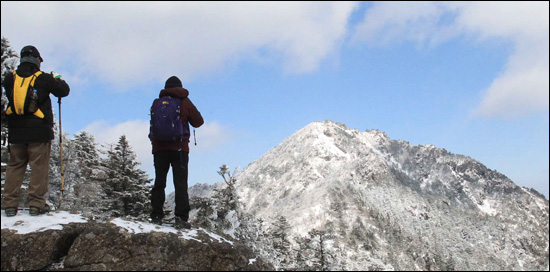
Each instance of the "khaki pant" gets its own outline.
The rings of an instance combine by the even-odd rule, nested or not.
[[[46,199],[46,194],[48,193],[49,179],[49,163],[51,147],[51,142],[44,143],[18,144],[10,144],[10,156],[6,171],[6,177],[3,194],[2,208],[13,207],[19,207],[20,190],[23,182],[27,164],[30,164],[31,169],[30,182],[28,190],[27,202],[29,206],[37,207],[41,209],[45,209]]]

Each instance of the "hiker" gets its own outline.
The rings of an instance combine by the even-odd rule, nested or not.
[[[46,201],[49,184],[49,166],[51,142],[54,138],[53,125],[53,114],[50,94],[60,98],[68,95],[70,91],[68,84],[55,73],[46,73],[41,71],[40,67],[43,60],[38,50],[32,44],[22,48],[20,55],[20,64],[15,72],[6,74],[3,84],[9,103],[6,113],[8,124],[9,160],[6,170],[5,184],[3,192],[2,206],[5,210],[6,216],[16,216],[19,205],[20,189],[22,185],[27,165],[31,166],[30,181],[27,194],[27,201],[29,208],[29,213],[32,217],[50,211]]]
[[[165,200],[165,191],[167,176],[170,166],[172,167],[174,187],[175,187],[175,219],[176,227],[189,229],[191,226],[188,222],[190,209],[188,193],[188,173],[189,147],[189,124],[196,128],[200,127],[204,122],[203,118],[195,106],[188,97],[189,91],[182,87],[182,83],[176,76],[172,76],[166,81],[164,89],[160,91],[159,98],[155,99],[151,108],[152,121],[151,122],[151,131],[155,125],[153,121],[154,109],[158,101],[164,98],[163,103],[168,103],[174,98],[180,99],[176,106],[180,107],[179,118],[176,122],[181,122],[183,131],[185,132],[181,139],[172,138],[164,139],[159,139],[160,135],[168,131],[172,128],[156,128],[162,131],[156,135],[152,131],[149,136],[152,142],[152,152],[154,157],[155,177],[154,186],[151,191],[151,202],[152,206],[151,221],[160,225],[165,214],[163,208]]]

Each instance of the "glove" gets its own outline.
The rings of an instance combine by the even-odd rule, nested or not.
[[[57,79],[61,79],[62,76],[59,74],[53,71],[51,71],[51,75],[55,78],[53,79],[59,80]]]

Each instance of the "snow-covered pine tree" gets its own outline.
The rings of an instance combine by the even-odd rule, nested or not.
[[[192,223],[199,226],[235,237],[235,229],[238,219],[238,203],[235,191],[235,184],[237,180],[235,176],[237,169],[232,174],[227,165],[223,164],[217,173],[223,178],[226,184],[223,188],[219,188],[213,189],[214,193],[210,198],[196,197],[192,197],[190,200],[190,204],[192,211]]]
[[[1,99],[1,130],[0,134],[1,154],[1,182],[3,188],[5,179],[5,168],[8,161],[7,140],[7,121],[5,112],[8,104],[8,100],[2,86]],[[9,42],[5,37],[1,37],[1,81],[3,82],[6,74],[14,71],[19,60],[17,53],[13,50]]]
[[[292,261],[292,258],[290,253],[291,247],[290,241],[288,235],[290,231],[290,224],[285,216],[281,215],[282,216],[278,216],[272,227],[270,234],[271,238],[272,246],[279,267],[285,269],[290,269],[290,265]]]
[[[213,224],[211,219],[215,213],[213,202],[212,198],[206,197],[195,197],[190,198],[190,206],[194,216],[191,217],[193,225],[204,228],[209,230],[213,230]]]
[[[79,180],[91,180],[96,179],[101,175],[99,151],[97,149],[97,145],[93,136],[85,131],[83,131],[77,134],[76,134],[73,141],[74,143],[76,155],[76,164],[81,171],[79,178]]]
[[[15,50],[11,47],[10,43],[7,38],[3,37],[1,37],[1,79],[3,80],[6,74],[9,73],[13,72],[16,68],[19,58]]]
[[[136,156],[128,142],[126,136],[122,135],[115,146],[111,145],[107,153],[107,157],[102,163],[106,172],[106,179],[103,183],[106,200],[105,201],[106,207],[103,207],[106,211],[111,213],[111,216],[116,217],[126,216],[136,218],[145,219],[149,217],[150,211],[149,193],[152,186],[148,185],[151,181],[143,170],[138,168],[140,162],[136,162]]]
[[[237,181],[236,176],[238,169],[234,170],[233,175],[229,170],[228,166],[224,164],[220,168],[220,169],[217,173],[223,178],[227,186],[222,189],[214,189],[215,192],[217,192],[213,197],[217,203],[220,210],[218,210],[218,217],[224,217],[229,211],[237,209],[237,198],[235,194],[235,184]]]
[[[104,167],[101,165],[100,160],[99,152],[93,136],[85,131],[83,131],[75,135],[75,138],[71,141],[74,148],[74,165],[78,171],[75,171],[74,182],[72,193],[73,196],[71,206],[71,211],[78,212],[85,214],[99,214],[104,205],[102,201],[105,197],[101,182],[106,176]]]
[[[272,246],[272,235],[270,232],[269,223],[265,222],[261,217],[257,217],[249,213],[243,212],[239,212],[239,225],[236,231],[236,236],[238,240],[242,241],[263,259],[269,260],[275,266],[276,270],[286,270],[287,267],[281,265],[279,260],[276,259],[276,253]],[[290,270],[298,270],[296,269],[287,269]]]
[[[297,265],[299,270],[303,270],[324,271],[331,270],[335,261],[334,257],[328,249],[333,242],[332,239],[335,238],[324,230],[313,229],[308,232],[308,237],[299,237],[296,239],[299,246],[300,247],[297,253]]]
[[[307,236],[302,236],[300,237],[296,237],[295,239],[298,246],[298,248],[296,252],[296,256],[295,260],[296,270],[306,271],[310,271],[315,270],[312,267],[310,260],[311,256],[313,255],[311,247],[311,242],[312,244],[311,238]]]
[[[80,171],[76,165],[75,160],[76,154],[75,147],[71,140],[67,138],[68,134],[64,134],[62,139],[63,143],[63,193],[61,194],[62,183],[61,176],[61,164],[60,143],[58,123],[54,112],[54,122],[53,126],[54,138],[51,143],[49,179],[49,193],[47,197],[48,204],[53,208],[65,210],[71,210],[70,204],[74,196],[72,191],[75,184],[75,176],[78,176]],[[59,202],[61,196],[62,198],[62,206],[59,208]]]

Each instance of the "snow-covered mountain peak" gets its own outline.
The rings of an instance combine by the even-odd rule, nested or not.
[[[312,122],[286,139],[250,165],[239,175],[236,189],[244,211],[248,212],[270,224],[276,224],[282,216],[289,224],[288,237],[306,237],[314,229],[330,233],[338,241],[340,248],[359,250],[369,261],[377,260],[377,269],[388,268],[379,265],[391,263],[388,258],[402,254],[397,262],[392,264],[393,269],[406,270],[416,268],[405,265],[407,257],[413,264],[420,249],[414,254],[396,244],[392,244],[392,239],[404,239],[410,241],[422,241],[434,251],[447,251],[451,248],[468,249],[474,242],[477,246],[467,252],[456,253],[461,259],[453,267],[437,266],[441,269],[489,269],[493,267],[486,264],[479,266],[468,259],[475,255],[483,255],[482,259],[501,258],[498,254],[519,254],[521,249],[505,246],[497,255],[493,249],[499,242],[500,237],[514,237],[509,240],[532,239],[541,241],[540,245],[532,245],[538,255],[548,253],[548,201],[542,196],[520,188],[505,176],[466,156],[456,155],[432,145],[413,145],[401,140],[391,140],[384,132],[377,130],[359,131],[333,121]],[[531,257],[518,257],[518,262],[505,267],[524,268],[523,264]],[[365,243],[369,249],[377,248],[376,252],[357,249],[358,245]],[[351,266],[346,269],[359,269],[365,267]],[[525,230],[520,233],[510,231],[515,229]]]
[[[338,143],[341,147],[346,139],[355,139],[371,146],[381,146],[386,145],[390,142],[390,138],[386,134],[386,133],[379,130],[367,130],[364,132],[360,132],[359,130],[347,128],[348,127],[344,124],[328,120],[321,122],[313,122],[298,131],[287,139],[289,141],[295,141],[297,137],[298,139],[311,138],[316,139],[313,144],[324,145],[328,145]],[[285,140],[282,144],[285,144]]]

